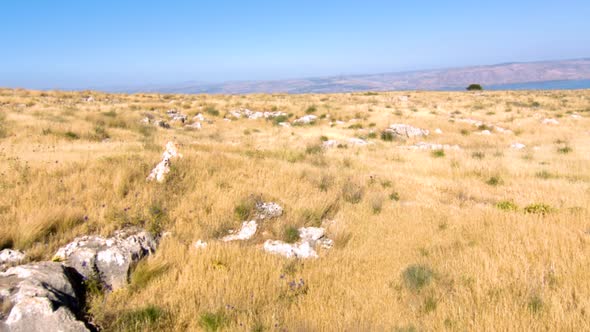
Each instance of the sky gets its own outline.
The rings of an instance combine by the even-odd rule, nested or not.
[[[499,0],[495,1],[401,1],[263,0],[176,1],[52,0],[1,1],[0,10],[0,86],[42,89],[78,89],[123,86],[142,86],[194,82],[219,82],[239,80],[262,80],[405,71],[510,62],[590,58],[590,1]]]

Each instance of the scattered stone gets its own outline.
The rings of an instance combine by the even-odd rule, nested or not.
[[[234,117],[239,119],[239,118],[243,117],[254,120],[262,118],[267,119],[274,118],[280,116],[286,116],[287,114],[283,112],[278,111],[270,112],[264,111],[266,112],[261,112],[257,111],[255,112],[248,109],[242,109],[238,110],[234,110],[229,112],[230,115]]]
[[[434,131],[434,133],[439,134],[443,134],[443,132],[440,128],[436,128]]]
[[[291,125],[287,122],[279,122],[278,125],[282,127],[291,127]]]
[[[167,111],[167,114],[171,121],[175,121],[184,123],[186,121],[187,117],[186,115],[182,114],[175,109],[172,109]]]
[[[195,122],[193,123],[185,126],[185,127],[194,129],[198,129],[198,130],[202,129],[202,125],[201,122]]]
[[[205,117],[200,113],[197,114],[197,115],[193,117],[193,121],[205,121]]]
[[[572,114],[571,113],[571,118],[576,119],[581,119],[582,117],[582,116],[576,113]]]
[[[424,129],[417,128],[406,124],[393,124],[384,131],[394,134],[394,136],[404,138],[410,138],[414,137],[427,136],[429,135],[429,131]]]
[[[300,117],[293,122],[295,124],[310,124],[314,123],[317,119],[318,117],[315,115],[311,114]]]
[[[349,138],[348,141],[351,145],[360,146],[365,146],[371,143],[359,138]]]
[[[322,142],[322,147],[327,149],[328,148],[334,148],[338,146],[339,142],[335,140],[327,140]]]
[[[163,154],[161,162],[157,164],[155,168],[151,172],[147,178],[147,181],[157,180],[155,181],[159,182],[163,182],[166,174],[170,172],[170,159],[177,157],[182,157],[182,154],[179,154],[176,147],[174,143],[170,141],[166,144],[166,148]]]
[[[411,146],[407,146],[404,148],[415,150],[460,150],[461,148],[457,145],[440,144],[423,142],[419,142]]]
[[[150,124],[150,118],[146,117],[144,117],[141,121],[141,123],[146,124]]]
[[[257,219],[261,220],[274,218],[279,217],[283,214],[283,208],[279,204],[272,202],[256,202]]]
[[[303,227],[299,229],[299,235],[300,239],[297,243],[291,244],[277,240],[267,240],[263,245],[264,250],[270,253],[277,254],[290,258],[316,258],[319,256],[313,247],[320,246],[323,248],[328,249],[333,246],[333,240],[329,239],[325,236],[325,229],[318,227]]]
[[[484,130],[478,133],[481,135],[485,135],[488,136],[492,134],[490,131],[491,130]]]
[[[517,143],[512,143],[510,146],[511,148],[521,150],[519,149],[523,149],[527,146],[521,143],[515,142]]]
[[[94,96],[89,96],[85,98],[84,101],[87,102],[93,102],[96,100],[92,97]]]
[[[12,266],[14,266],[19,264],[25,259],[25,255],[23,252],[16,250],[8,249],[4,249],[0,251],[0,271],[3,271]]]
[[[204,249],[208,246],[207,242],[203,241],[200,239],[194,243],[194,246],[197,250]]]
[[[228,235],[222,238],[222,241],[227,242],[237,240],[247,240],[251,238],[256,233],[257,227],[258,226],[256,220],[251,220],[253,221],[245,221],[242,223],[242,227],[238,233],[237,234],[233,234],[234,231],[230,231],[230,235]]]
[[[0,331],[90,331],[83,322],[76,319],[81,309],[81,305],[77,295],[81,286],[81,277],[58,262],[43,262],[13,267],[4,272],[0,273],[0,302],[2,306],[0,313]]]
[[[71,267],[86,278],[97,278],[110,289],[114,290],[127,285],[129,273],[134,265],[142,258],[155,252],[157,242],[149,232],[139,228],[133,227],[117,231],[110,239],[99,236],[85,236],[79,237],[67,245],[59,249],[55,255],[54,260],[62,261],[66,265]]]
[[[288,258],[317,258],[318,256],[316,252],[310,245],[308,242],[302,242],[294,244],[290,244],[282,241],[276,240],[268,240],[264,242],[263,247],[264,250],[270,253],[277,254],[284,256]]]
[[[551,118],[547,118],[542,121],[542,124],[551,125],[558,125],[559,123],[559,121],[555,119]]]
[[[399,101],[403,102],[407,102],[409,100],[409,96],[405,95],[401,95],[403,96],[399,96],[398,99]]]

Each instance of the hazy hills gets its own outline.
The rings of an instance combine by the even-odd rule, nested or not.
[[[471,83],[479,83],[485,86],[489,86],[522,83],[568,80],[581,80],[590,79],[590,59],[585,59],[520,63],[508,63],[492,65],[392,73],[324,77],[297,79],[258,81],[239,81],[211,84],[205,83],[187,82],[175,85],[138,87],[129,89],[115,89],[122,92],[133,92],[137,91],[175,93],[217,93],[232,94],[255,93],[331,93],[356,91],[415,90],[446,90],[461,89]]]

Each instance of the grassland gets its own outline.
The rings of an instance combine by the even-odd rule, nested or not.
[[[31,261],[50,259],[57,249],[81,234],[107,234],[126,225],[139,225],[157,233],[165,233],[156,254],[141,262],[132,274],[130,287],[114,292],[92,291],[87,308],[93,322],[105,330],[357,331],[362,330],[440,331],[531,330],[590,330],[590,91],[544,92],[487,92],[480,94],[453,92],[368,93],[315,95],[211,95],[105,94],[94,92],[47,92],[0,89],[0,247],[22,249]],[[323,225],[335,243],[332,249],[319,251],[319,259],[295,260],[265,253],[260,246],[265,239],[286,238],[294,227]],[[263,224],[253,239],[238,243],[223,243],[216,240],[241,224],[238,207],[253,196],[280,203],[286,211],[281,218]],[[381,131],[393,123],[405,123],[432,131],[423,141],[460,146],[459,150],[425,151],[403,148],[418,141],[381,140]],[[262,111],[278,110],[291,114],[291,120],[310,112],[320,117],[313,125],[282,127],[267,119],[223,121],[229,111],[241,108]],[[140,122],[147,115],[164,118],[171,107],[191,117],[201,112],[210,122],[197,131],[173,122],[169,130]],[[175,160],[165,183],[145,182],[168,140],[176,142],[184,158]],[[359,147],[347,144],[331,149],[321,149],[322,139],[345,140],[360,136],[373,144]],[[477,127],[457,120],[462,118],[477,119],[512,131],[481,136],[487,125]],[[207,248],[196,250],[192,244],[200,238],[210,243]],[[544,118],[558,119],[559,124],[542,124]],[[509,148],[515,142],[526,144],[524,149]]]

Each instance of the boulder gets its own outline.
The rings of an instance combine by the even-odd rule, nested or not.
[[[395,136],[402,138],[410,138],[414,137],[427,136],[429,135],[429,131],[424,129],[417,128],[406,124],[393,124],[389,126],[385,131],[392,133]]]
[[[128,277],[133,266],[142,258],[153,253],[157,246],[157,240],[148,232],[135,226],[115,232],[112,237],[106,238],[99,236],[85,236],[79,237],[67,245],[60,248],[54,256],[54,260],[62,261],[66,265],[72,267],[85,278],[98,278],[106,287],[114,290],[125,286],[128,282]]]
[[[354,146],[365,146],[369,144],[371,144],[370,143],[362,139],[358,138],[349,138],[348,141],[348,143]]]
[[[261,220],[274,218],[279,217],[283,214],[283,208],[279,204],[272,202],[257,202],[255,207],[257,214],[257,219]]]
[[[0,273],[0,300],[2,307],[0,314],[0,331],[89,331],[88,327],[76,317],[80,313],[81,305],[78,294],[82,285],[80,276],[74,271],[57,262],[41,262],[13,267],[4,272]]]
[[[155,181],[159,182],[163,182],[166,174],[170,172],[170,159],[178,157],[182,157],[182,154],[178,153],[176,146],[173,142],[167,142],[165,150],[163,154],[161,162],[157,164],[155,168],[151,172],[147,178],[147,181],[157,180]]]
[[[244,221],[240,230],[240,231],[234,234],[234,231],[230,231],[230,235],[228,235],[222,238],[222,241],[226,242],[238,240],[247,240],[254,236],[256,232],[258,226],[256,221],[254,220],[250,220],[252,221]]]
[[[3,249],[0,253],[0,271],[3,271],[12,266],[18,265],[19,264],[25,259],[25,254],[20,251],[16,250],[8,249]]]

